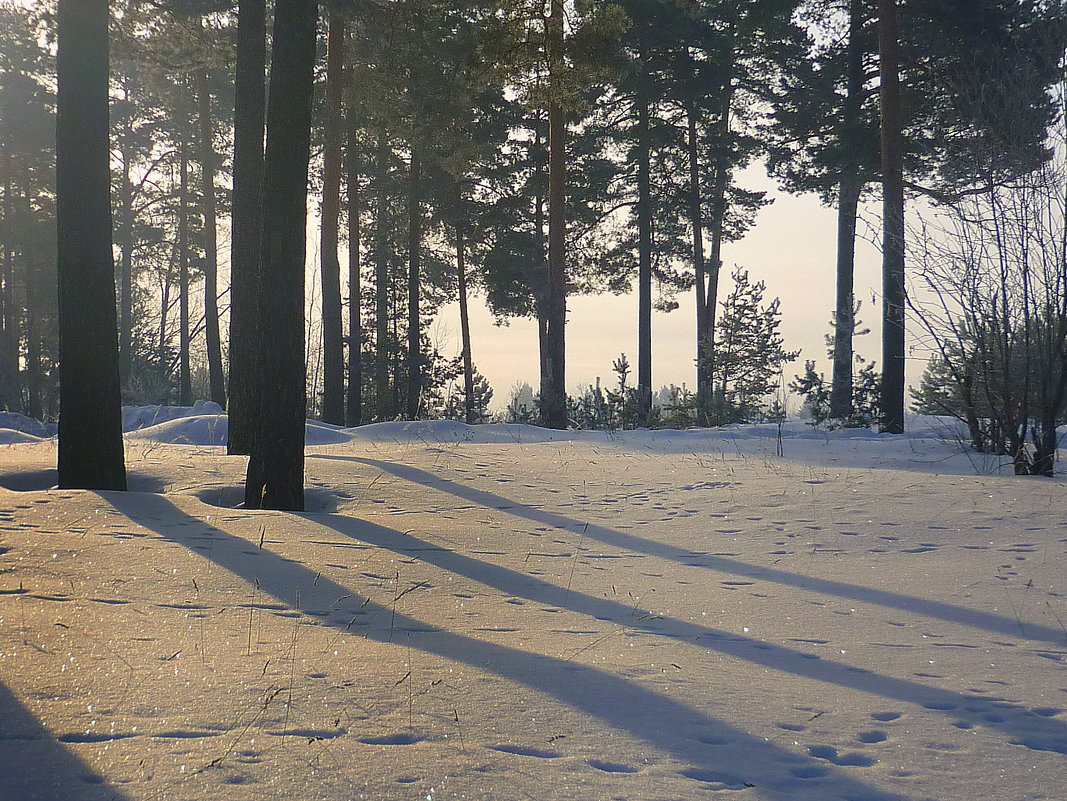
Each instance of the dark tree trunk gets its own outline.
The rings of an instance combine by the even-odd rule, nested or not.
[[[830,414],[833,418],[844,419],[853,415],[853,368],[854,356],[853,339],[855,327],[854,273],[857,220],[861,183],[855,172],[842,177],[839,187],[837,230],[836,305],[833,353],[833,369],[830,402]]]
[[[107,490],[126,490],[118,359],[118,344],[111,228],[108,101],[108,0],[59,0],[57,15],[57,105],[56,150],[57,251],[60,377],[60,423],[58,453],[59,487]]]
[[[547,286],[545,296],[546,311],[547,381],[543,380],[540,395],[542,424],[547,428],[566,429],[568,425],[566,402],[565,365],[566,282],[566,128],[561,95],[563,90],[564,0],[551,0],[551,15],[547,22],[550,83],[549,118],[549,233]]]
[[[120,238],[119,335],[119,364],[120,384],[121,388],[127,388],[132,367],[133,356],[132,349],[132,324],[133,248],[133,190],[130,173],[131,154],[129,140],[131,134],[129,113],[123,121],[122,138],[120,145],[121,170],[118,190],[120,211]]]
[[[465,213],[463,192],[460,180],[455,181],[456,220],[454,225],[460,323],[462,361],[463,365],[465,422],[470,425],[478,422],[474,405],[474,390],[473,367],[469,318],[466,266]]]
[[[652,336],[651,332],[652,290],[652,208],[650,178],[650,157],[649,102],[646,89],[642,86],[638,93],[637,168],[638,268],[638,351],[637,384],[638,400],[641,417],[646,421],[651,413],[652,401]]]
[[[33,248],[26,245],[23,249],[26,283],[26,304],[25,327],[26,355],[25,383],[26,389],[26,414],[36,419],[44,419],[43,396],[43,371],[41,322],[43,317],[43,305],[41,295],[44,285],[43,277],[35,258]],[[32,218],[30,214],[29,199],[25,198],[26,204],[25,211],[27,225]]]
[[[339,257],[338,258],[341,171],[342,167],[342,102],[344,78],[345,19],[335,10],[331,10],[329,19],[327,53],[326,94],[326,116],[324,142],[320,240],[323,358],[322,421],[343,426],[345,420],[344,360]]]
[[[704,424],[717,422],[723,410],[715,410],[718,403],[715,397],[714,379],[715,365],[715,334],[719,284],[728,200],[727,196],[731,178],[730,151],[729,144],[734,93],[733,80],[733,60],[735,55],[731,44],[723,82],[719,89],[719,104],[715,130],[716,144],[716,156],[710,204],[710,251],[706,274],[707,284],[703,301],[703,327],[697,331],[698,342],[704,356],[698,363],[698,413]]]
[[[306,207],[316,35],[317,3],[313,0],[280,0],[276,3],[264,168],[263,267],[258,304],[263,325],[255,377],[258,397],[272,399],[257,408],[257,424],[251,450],[246,481],[245,507],[301,511],[304,506],[304,444],[306,409],[306,384],[304,318],[304,267],[306,251]]]
[[[830,414],[832,418],[844,419],[853,415],[853,374],[854,352],[853,341],[855,329],[854,272],[858,205],[863,183],[857,155],[862,96],[864,88],[863,52],[861,38],[863,19],[861,0],[850,0],[849,9],[848,72],[842,136],[847,155],[839,185],[838,220],[836,309],[833,354],[833,369],[830,402]]]
[[[348,427],[362,425],[362,330],[361,307],[361,256],[360,252],[361,232],[361,203],[359,181],[359,169],[355,128],[351,126],[347,158],[347,194],[349,305],[347,420]]]
[[[706,284],[707,280],[703,236],[704,219],[703,212],[703,198],[701,186],[698,134],[698,113],[695,101],[690,100],[686,106],[687,128],[687,137],[689,208],[696,297],[696,316],[697,412],[699,422],[707,422],[707,403],[710,393],[702,366],[706,364],[707,350],[704,339],[700,334],[706,327]]]
[[[20,367],[19,362],[20,338],[19,325],[21,305],[16,289],[13,251],[5,236],[0,259],[0,333],[0,408],[13,410],[22,408]],[[10,231],[12,224],[12,191],[10,154],[5,146],[0,162],[3,170],[3,223],[6,230]]]
[[[192,395],[190,353],[191,338],[190,325],[190,286],[189,263],[188,208],[189,191],[188,182],[188,161],[186,145],[184,141],[179,145],[180,155],[178,238],[179,283],[179,404],[185,406],[193,405]]]
[[[222,406],[226,405],[225,380],[221,349],[218,307],[217,268],[217,218],[215,189],[216,155],[214,150],[210,92],[207,73],[199,72],[196,77],[197,87],[199,134],[199,159],[201,167],[202,191],[202,208],[205,252],[204,277],[205,333],[209,372],[209,388],[211,399]]]
[[[881,430],[891,433],[903,433],[904,427],[905,371],[904,285],[905,254],[904,249],[904,216],[902,103],[899,71],[900,55],[898,4],[896,0],[879,0],[879,32],[882,172],[883,176],[883,346],[881,396]]]
[[[393,418],[395,406],[390,393],[389,370],[390,365],[389,350],[389,321],[390,317],[389,300],[389,223],[387,183],[389,148],[384,136],[379,139],[377,158],[377,185],[375,189],[377,196],[375,250],[375,318],[376,326],[375,349],[375,379],[377,414],[379,421]]]
[[[409,419],[416,420],[421,410],[422,370],[420,300],[421,246],[422,215],[420,194],[421,170],[420,159],[414,144],[412,146],[410,169],[408,245],[409,262],[407,288],[407,381],[408,389],[406,414]]]
[[[233,187],[231,222],[230,363],[229,375],[228,454],[249,454],[256,412],[253,382],[256,341],[261,335],[259,318],[256,302],[261,267],[265,93],[265,0],[239,0],[238,15],[234,124]]]
[[[535,313],[538,327],[539,379],[538,385],[539,391],[551,382],[551,364],[548,333],[548,306],[546,294],[548,290],[547,267],[547,244],[545,234],[545,196],[544,191],[547,184],[546,168],[547,162],[547,151],[541,151],[544,146],[540,113],[538,113],[535,123],[534,133],[535,139],[535,153],[539,156],[536,165],[537,175],[534,208],[534,231],[538,247],[537,256],[539,269],[544,271],[543,277],[540,271],[536,274],[533,288]]]

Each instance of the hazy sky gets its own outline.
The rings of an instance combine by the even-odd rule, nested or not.
[[[738,183],[746,188],[771,190],[776,202],[760,211],[757,223],[744,240],[724,246],[724,275],[719,297],[723,299],[729,290],[729,273],[735,263],[749,270],[752,280],[765,280],[768,298],[781,297],[782,331],[787,349],[802,349],[799,359],[786,369],[787,381],[803,370],[804,359],[817,359],[822,370],[829,370],[824,341],[835,302],[836,210],[822,206],[814,195],[792,196],[777,190],[760,164],[739,175]],[[624,351],[636,372],[637,302],[635,293],[622,296],[576,296],[568,298],[567,349],[567,382],[570,392],[601,377],[603,383],[614,384],[611,362]],[[536,323],[532,320],[514,320],[506,327],[495,326],[481,295],[471,299],[472,350],[476,366],[494,388],[494,407],[502,407],[512,387],[523,380],[536,389],[538,380]],[[674,383],[694,387],[695,329],[695,302],[691,291],[680,297],[681,308],[669,313],[653,312],[653,387]],[[880,350],[880,252],[862,238],[857,244],[856,296],[863,304],[860,317],[872,333],[857,339],[857,350],[866,358],[878,358]],[[448,304],[436,319],[434,336],[445,344],[444,353],[458,352],[458,305]],[[922,365],[909,365],[909,381],[916,384]]]

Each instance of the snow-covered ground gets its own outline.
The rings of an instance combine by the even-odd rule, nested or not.
[[[946,421],[913,418],[908,436],[816,431],[804,424],[714,430],[601,433],[551,432],[529,426],[388,423],[349,430],[309,423],[307,514],[238,509],[245,459],[224,455],[225,415],[205,408],[126,411],[129,494],[54,490],[55,441],[24,423],[0,431],[0,558],[0,799],[414,799],[648,800],[716,798],[827,801],[1067,799],[1067,493],[1064,481],[997,476],[998,464],[963,451]]]

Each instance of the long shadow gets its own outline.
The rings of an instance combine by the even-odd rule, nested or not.
[[[0,487],[17,492],[29,492],[49,490],[58,484],[58,472],[56,468],[7,472],[0,474]],[[128,470],[127,475],[128,487],[129,491],[161,493],[166,486],[161,478]]]
[[[555,698],[619,730],[626,731],[693,767],[681,773],[695,780],[698,787],[743,789],[748,783],[760,789],[761,798],[791,801],[840,797],[870,801],[902,801],[905,797],[884,791],[831,768],[827,761],[801,756],[606,671],[461,635],[435,626],[358,596],[352,589],[329,580],[309,568],[186,514],[163,496],[124,493],[100,493],[117,511],[163,538],[184,545],[203,544],[205,535],[213,541],[210,549],[196,552],[290,607],[346,634],[383,642],[391,640],[394,630],[411,632],[407,644],[424,652],[490,672]],[[725,766],[708,742],[735,745],[731,763]],[[368,623],[352,631],[352,624],[361,614]],[[699,729],[700,738],[684,736],[685,730]]]
[[[126,801],[127,796],[108,784],[86,764],[61,744],[17,698],[4,685],[0,684],[0,786],[0,801],[57,801],[61,799],[77,799],[81,801]]]
[[[701,648],[786,673],[945,713],[960,728],[983,726],[1002,731],[1011,737],[1013,743],[1037,750],[1067,754],[1067,726],[1016,703],[944,690],[906,679],[900,679],[718,629],[671,618],[645,616],[630,605],[574,591],[513,570],[476,559],[380,525],[339,515],[300,515],[309,520],[358,541],[421,561],[515,596],[541,604],[559,607],[627,628],[681,640]]]
[[[1067,644],[1067,631],[951,604],[848,583],[817,578],[703,553],[697,553],[543,510],[488,492],[465,486],[417,468],[369,458],[309,453],[308,458],[348,461],[364,464],[413,483],[454,495],[468,501],[539,523],[574,532],[607,545],[696,567],[706,567],[716,571],[905,611],[1002,635],[1015,636],[1062,645]]]

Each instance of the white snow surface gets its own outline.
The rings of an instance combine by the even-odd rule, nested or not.
[[[130,493],[55,490],[55,441],[10,426],[0,463],[0,799],[55,801],[438,799],[837,801],[1064,801],[1067,796],[1067,499],[1065,480],[1008,477],[999,461],[966,453],[950,421],[913,417],[904,436],[817,430],[802,422],[761,426],[686,431],[556,432],[529,426],[394,422],[344,430],[308,421],[307,513],[244,510],[240,505],[245,458],[225,456],[225,416],[216,408],[126,413]]]

